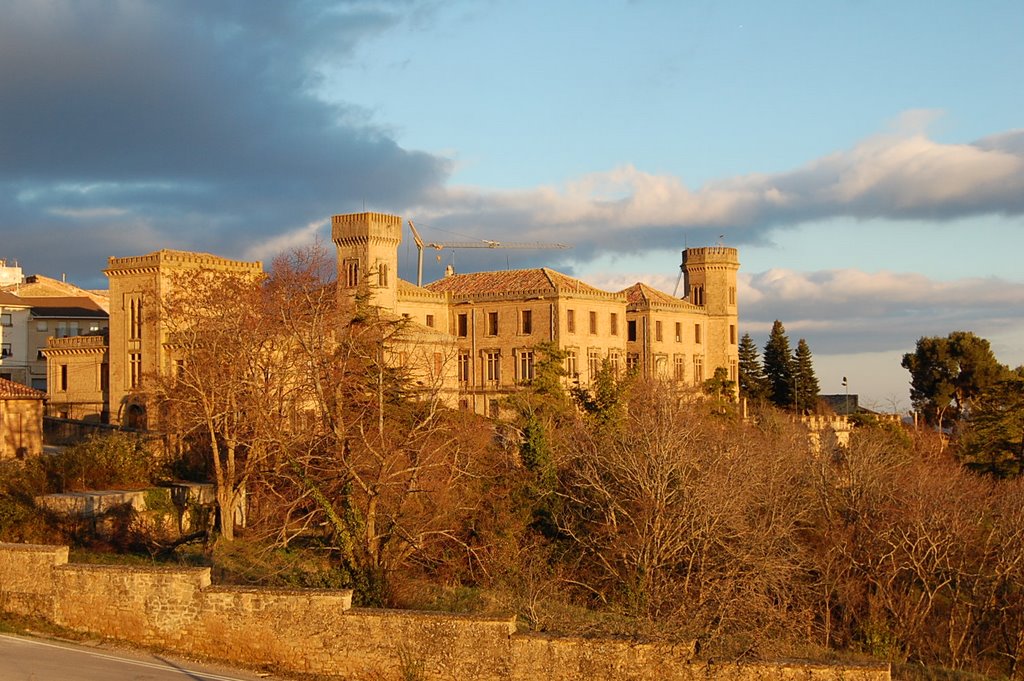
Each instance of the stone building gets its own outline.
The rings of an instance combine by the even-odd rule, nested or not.
[[[41,351],[46,360],[48,373],[47,381],[49,398],[48,415],[62,418],[109,423],[109,358],[106,331],[100,334],[49,338],[46,348]]]
[[[688,298],[676,298],[639,283],[621,292],[604,291],[549,268],[448,275],[422,287],[396,279],[398,247],[402,239],[402,218],[373,212],[332,217],[332,237],[337,248],[339,300],[342,305],[352,305],[360,293],[370,304],[454,339],[457,350],[454,366],[460,406],[478,413],[495,414],[502,398],[533,377],[536,345],[549,342],[565,353],[568,379],[585,386],[593,380],[606,362],[615,373],[634,366],[645,375],[660,376],[684,386],[697,386],[721,366],[736,381],[738,368],[738,315],[736,282],[739,265],[737,249],[722,247],[685,249],[681,266]]]
[[[16,382],[0,378],[0,460],[37,455],[42,453],[42,422],[45,394]]]
[[[618,374],[631,369],[685,386],[698,386],[721,367],[735,380],[738,366],[736,278],[739,266],[737,249],[719,247],[687,249],[681,254],[686,298],[677,298],[640,283],[618,292],[605,291],[549,268],[454,274],[420,287],[397,277],[403,219],[398,216],[366,212],[332,217],[332,240],[336,247],[338,304],[342,310],[373,310],[379,319],[401,329],[387,350],[391,363],[405,367],[415,382],[443,397],[446,403],[483,414],[497,414],[502,398],[533,378],[539,343],[549,343],[565,353],[568,382],[589,385],[605,365]],[[188,272],[201,269],[256,276],[262,273],[261,263],[233,261],[206,254],[164,250],[138,257],[110,258],[105,272],[110,282],[109,343],[95,338],[51,342],[44,353],[49,362],[54,408],[77,418],[84,414],[135,427],[145,426],[146,407],[141,398],[143,377],[169,371],[166,331],[159,317],[160,302],[175,282],[187,284]]]
[[[106,399],[109,421],[135,428],[144,428],[147,423],[147,408],[140,396],[145,376],[162,374],[170,370],[166,326],[161,314],[161,302],[175,285],[188,285],[189,274],[202,270],[241,275],[261,276],[262,263],[230,260],[213,255],[164,249],[144,256],[119,258],[111,257],[104,272],[109,281],[110,311],[108,357],[109,375]]]

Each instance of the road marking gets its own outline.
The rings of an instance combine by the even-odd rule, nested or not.
[[[238,677],[232,677],[208,673],[193,669],[180,668],[168,663],[163,664],[121,657],[73,647],[75,644],[63,645],[3,634],[0,634],[0,639],[4,639],[18,643],[58,649],[113,661],[122,662],[142,667],[172,672],[177,671],[186,676],[199,675],[201,679],[207,679],[211,681],[249,681]]]

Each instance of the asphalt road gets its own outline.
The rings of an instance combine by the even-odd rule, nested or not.
[[[206,665],[200,665],[142,651],[111,649],[0,633],[0,680],[5,681],[249,681],[264,681],[282,678]]]

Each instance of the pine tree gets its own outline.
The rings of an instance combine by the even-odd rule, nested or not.
[[[769,386],[769,398],[776,406],[783,407],[792,406],[794,399],[794,386],[793,381],[794,373],[793,362],[788,339],[783,325],[780,320],[775,320],[767,343],[764,350],[764,370]]]
[[[794,383],[796,391],[795,398],[795,405],[798,410],[805,410],[814,411],[817,407],[820,388],[813,367],[812,355],[806,340],[801,338],[798,342],[797,348],[793,357]]]
[[[740,396],[753,400],[769,400],[769,384],[762,365],[757,347],[748,333],[744,333],[740,340],[738,348],[738,364]]]

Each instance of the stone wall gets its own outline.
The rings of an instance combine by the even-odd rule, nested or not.
[[[664,645],[572,638],[553,638],[516,634],[515,617],[493,618],[441,613],[352,608],[350,590],[302,590],[211,586],[208,568],[158,568],[68,564],[68,547],[0,544],[0,610],[45,619],[72,630],[252,666],[270,666],[284,671],[336,676],[348,679],[478,679],[500,681],[567,681],[585,678],[682,681],[701,679],[735,680],[774,679],[881,681],[890,679],[888,670],[787,664],[721,665],[691,663],[689,651]]]

